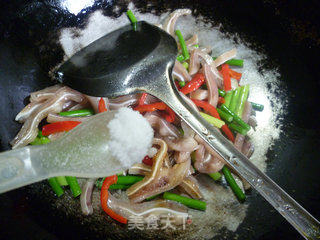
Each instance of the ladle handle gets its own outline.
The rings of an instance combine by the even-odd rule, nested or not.
[[[25,147],[0,153],[0,193],[1,193],[21,187],[44,179],[46,174],[42,171],[40,166],[32,161],[32,156],[35,150],[39,148],[39,146],[29,146]]]
[[[272,180],[265,174],[258,169],[254,164],[249,161],[247,157],[237,150],[232,143],[228,140],[214,127],[205,120],[183,100],[175,86],[170,74],[169,74],[171,66],[168,64],[165,74],[161,76],[161,80],[157,80],[157,86],[149,87],[148,89],[150,93],[163,101],[181,118],[214,150],[240,175],[268,201],[289,223],[291,223],[302,236],[307,239],[320,239],[320,225],[318,221],[292,198]]]

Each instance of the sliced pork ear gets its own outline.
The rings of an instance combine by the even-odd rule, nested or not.
[[[198,49],[194,49],[193,51],[192,49],[190,56],[189,73],[191,75],[193,75],[199,71],[200,67],[200,61],[199,54],[198,54],[200,50]]]
[[[12,140],[11,144],[13,149],[19,147],[25,146],[31,142],[35,139],[38,133],[38,126],[41,121],[48,116],[49,113],[57,113],[61,112],[65,103],[69,101],[74,101],[80,103],[85,100],[85,97],[80,93],[67,87],[62,87],[55,93],[54,97],[48,99],[39,107],[34,111],[32,113],[29,117],[25,122],[16,137]]]
[[[179,188],[186,192],[188,194],[193,198],[198,199],[203,197],[199,188],[199,185],[197,181],[191,174],[193,174],[194,170],[192,166],[190,165],[187,176],[185,177],[179,186]],[[140,163],[133,165],[129,170],[129,174],[133,174],[144,175],[151,172],[151,167],[141,163]],[[167,166],[169,166],[168,163]]]
[[[175,30],[175,24],[178,18],[183,15],[189,15],[191,14],[191,10],[189,9],[178,9],[171,13],[168,17],[164,22],[162,29],[167,32],[171,35],[175,37],[174,28]]]
[[[224,165],[224,163],[218,159],[218,158],[208,153],[203,145],[199,145],[199,147],[196,151],[196,161],[194,164],[194,166],[199,172],[208,174],[220,171]]]
[[[49,98],[51,98],[59,89],[63,87],[62,85],[58,84],[57,85],[51,86],[43,89],[39,91],[34,92],[30,94],[30,102],[41,102],[48,99]]]
[[[126,95],[118,97],[113,99],[109,99],[109,104],[110,110],[115,110],[124,107],[129,107],[138,103],[139,98],[139,94],[129,94],[131,95]]]
[[[207,99],[209,94],[208,91],[209,90],[200,89],[199,89],[195,90],[196,91],[190,93],[190,98],[193,99],[199,100],[203,100]]]
[[[177,138],[181,135],[180,134],[177,128],[172,124],[168,122],[157,114],[158,113],[152,112],[148,112],[150,113],[146,113],[144,116],[149,123],[153,129],[159,133],[161,137],[169,137]]]
[[[167,138],[164,139],[168,145],[169,149],[171,150],[183,152],[193,152],[198,146],[198,144],[196,140],[195,141],[193,137],[184,137],[182,138],[173,139]]]
[[[203,68],[203,71],[205,75],[205,80],[208,90],[208,103],[215,107],[217,106],[219,96],[218,93],[218,89],[216,76],[214,74],[210,65],[206,64],[205,64]]]
[[[183,189],[185,192],[193,198],[196,199],[200,199],[204,197],[200,191],[198,181],[193,176],[189,176],[184,179],[184,180],[179,186],[179,188]]]
[[[166,143],[163,140],[155,138],[153,144],[161,146],[157,153],[154,157],[151,172],[146,174],[145,178],[132,186],[127,190],[127,194],[130,200],[134,202],[140,202],[149,197],[172,189],[181,183],[186,176],[187,176],[190,165],[190,161],[182,162],[184,163],[176,164],[171,167],[167,167],[163,166],[165,158],[167,158],[167,152],[168,148]]]
[[[191,160],[190,155],[192,153],[188,152],[184,152],[180,151],[181,152],[176,151],[174,155],[175,155],[175,161],[176,163],[180,163],[185,162]]]
[[[221,65],[227,61],[235,57],[237,53],[237,52],[236,48],[232,49],[231,50],[224,53],[215,59],[214,62],[215,67],[217,67]]]
[[[179,81],[183,81],[187,82],[191,80],[191,77],[186,69],[180,62],[176,60],[175,63],[172,74],[174,78],[178,79]]]
[[[198,35],[196,34],[195,33],[192,37],[185,41],[185,43],[189,51],[189,47],[190,47],[194,45],[198,44]],[[181,47],[180,43],[178,43],[178,44],[178,48],[180,51]]]
[[[93,213],[92,200],[92,195],[96,180],[95,178],[90,178],[92,179],[88,179],[82,188],[82,192],[80,198],[80,202],[82,213],[85,215],[89,215]]]
[[[78,121],[82,122],[87,120],[90,119],[90,116],[80,117],[73,117],[61,116],[57,114],[49,113],[47,117],[47,122],[50,123],[65,121]]]
[[[134,204],[131,202],[121,199],[116,199],[113,195],[109,193],[108,202],[108,207],[118,214],[128,219],[133,216],[140,216],[146,219],[149,215],[160,216],[167,215],[172,217],[172,223],[176,225],[184,224],[180,219],[186,219],[188,216],[188,211],[187,207],[169,200],[157,200]]]
[[[42,102],[38,102],[34,101],[36,102],[31,102],[20,111],[15,118],[15,120],[21,123],[25,122],[27,118],[29,118],[31,114],[39,108],[42,104]]]

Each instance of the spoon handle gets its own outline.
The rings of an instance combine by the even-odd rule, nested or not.
[[[228,140],[214,127],[205,120],[183,100],[175,86],[170,74],[169,73],[170,66],[168,65],[165,74],[161,76],[162,79],[157,81],[157,86],[150,87],[146,90],[163,101],[181,118],[214,150],[238,173],[272,205],[305,239],[320,239],[320,225],[318,221],[282,189],[272,180],[267,175],[262,172],[240,152],[236,149],[232,143]]]
[[[19,148],[17,149],[0,153],[0,193],[1,193],[21,187],[41,180],[47,178],[45,177],[46,173],[41,170],[41,166],[36,166],[35,162],[32,159],[32,155],[35,153],[34,150],[39,148],[39,146],[29,146],[27,147]]]

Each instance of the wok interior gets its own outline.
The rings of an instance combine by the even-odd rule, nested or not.
[[[296,41],[294,37],[277,25],[277,20],[282,20],[286,25],[285,17],[279,16],[272,19],[274,13],[266,6],[267,10],[261,10],[260,2],[253,6],[240,6],[232,2],[247,14],[247,18],[234,13],[231,3],[221,5],[214,3],[208,7],[204,4],[186,2],[186,6],[197,8],[199,12],[208,17],[222,22],[225,29],[231,32],[239,32],[248,43],[253,43],[268,54],[270,61],[262,67],[279,67],[282,74],[283,83],[280,87],[286,88],[289,99],[289,111],[284,120],[286,124],[281,137],[274,148],[268,152],[269,166],[269,175],[282,186],[318,218],[319,208],[318,204],[319,196],[314,189],[319,189],[319,182],[315,177],[319,169],[319,163],[313,160],[319,159],[319,153],[314,151],[319,145],[315,132],[320,129],[316,123],[319,108],[316,104],[318,84],[318,77],[313,69],[317,69],[312,61],[315,52],[306,48],[312,45],[312,40],[304,39]],[[7,149],[9,140],[15,135],[19,126],[13,122],[14,116],[23,106],[23,99],[31,92],[47,85],[46,69],[52,60],[51,54],[58,51],[56,47],[46,56],[33,37],[37,32],[41,32],[40,40],[52,33],[55,28],[62,27],[54,20],[49,32],[37,25],[37,21],[42,21],[50,20],[50,14],[44,17],[45,13],[36,19],[36,10],[41,12],[45,9],[43,5],[29,4],[29,9],[20,7],[21,16],[17,16],[10,12],[8,19],[15,17],[21,25],[29,26],[30,34],[16,23],[7,24],[9,28],[6,40],[0,44],[5,61],[1,61],[1,69],[6,69],[1,74],[1,80],[6,84],[0,86],[1,94],[4,104],[0,107],[3,118],[1,132],[1,150]],[[96,219],[88,219],[81,222],[93,226],[87,231],[79,225],[73,216],[65,217],[64,211],[57,211],[55,206],[50,205],[53,201],[46,193],[45,187],[40,184],[36,191],[43,190],[43,195],[39,196],[34,189],[26,188],[0,196],[3,201],[3,212],[9,216],[23,216],[22,224],[25,231],[32,229],[43,234],[47,231],[63,238],[77,234],[84,236],[102,236],[101,229],[101,223]],[[272,211],[271,207],[253,193],[250,202],[250,209],[247,217],[237,233],[243,238],[253,238],[270,239],[275,236],[286,236],[281,239],[289,238],[296,239],[297,235],[280,216]],[[144,11],[151,10],[143,3],[138,1],[137,6]],[[108,229],[120,238],[122,233],[121,229],[113,229]],[[253,19],[260,24],[256,26],[246,23]],[[234,233],[222,233],[222,237],[233,237]],[[66,16],[58,10],[57,18],[62,19]],[[217,8],[214,16],[208,9]],[[54,62],[60,62],[61,56],[57,55]],[[130,233],[132,238],[138,237],[137,233]],[[301,84],[301,79],[308,79],[307,83]],[[6,226],[12,227],[14,223],[9,221]],[[23,209],[23,205],[30,206],[29,210]],[[163,6],[173,7],[171,2]],[[153,8],[161,12],[156,4]],[[32,201],[26,200],[26,196],[31,197]],[[54,12],[53,8],[44,11]],[[5,234],[14,234],[12,230]],[[293,37],[293,44],[288,38]],[[84,22],[87,15],[83,15]],[[52,45],[48,45],[50,52]],[[89,8],[88,12],[95,10]],[[30,45],[35,48],[30,50]],[[105,11],[108,13],[108,6]]]

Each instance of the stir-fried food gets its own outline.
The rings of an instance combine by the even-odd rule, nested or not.
[[[16,117],[16,121],[23,123],[21,130],[11,142],[13,148],[21,147],[30,144],[45,144],[59,138],[67,131],[88,120],[92,115],[121,108],[131,108],[143,115],[153,129],[154,133],[153,143],[148,154],[139,163],[132,166],[126,172],[111,176],[107,176],[103,179],[87,179],[82,188],[82,193],[75,177],[57,177],[49,179],[49,183],[58,197],[63,195],[65,189],[69,185],[75,197],[81,194],[80,199],[82,212],[86,215],[92,214],[94,210],[91,200],[93,191],[100,191],[102,209],[114,219],[122,223],[127,223],[127,219],[132,215],[141,216],[147,216],[151,214],[169,214],[177,219],[176,224],[180,223],[179,218],[188,216],[188,207],[204,211],[206,207],[206,200],[200,190],[196,175],[205,174],[217,181],[224,177],[234,192],[239,201],[245,201],[245,191],[250,186],[243,180],[243,184],[239,186],[235,180],[236,174],[232,172],[221,157],[212,149],[165,104],[158,99],[146,93],[140,93],[117,97],[112,99],[88,96],[62,85],[55,85],[30,94],[30,102]],[[177,39],[177,44],[179,51],[172,73],[173,80],[183,99],[205,119],[220,130],[223,135],[240,151],[249,158],[255,149],[247,135],[248,131],[257,124],[252,114],[254,110],[263,111],[263,105],[248,102],[249,85],[241,85],[241,79],[242,75],[239,71],[239,67],[243,67],[243,61],[235,58],[238,50],[232,49],[218,56],[211,56],[211,47],[199,45],[197,33],[185,40],[180,30],[175,30],[175,23],[180,16],[191,14],[191,10],[181,9],[173,12],[159,27]],[[119,199],[113,194],[114,189],[120,191],[128,197]],[[128,15],[134,27],[137,21],[130,10]],[[38,124],[45,120],[46,124],[40,129]],[[237,65],[237,70],[232,68]]]

